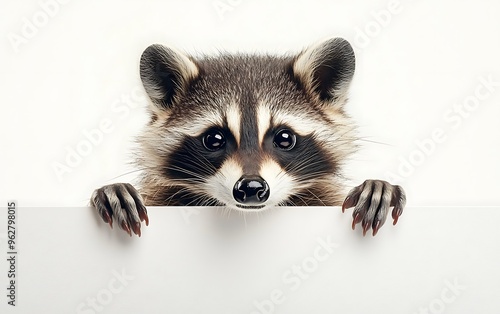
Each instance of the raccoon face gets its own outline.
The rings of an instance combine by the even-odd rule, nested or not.
[[[139,141],[141,147],[139,162],[144,172],[141,191],[147,205],[222,205],[232,209],[244,211],[261,211],[276,205],[340,205],[344,191],[340,179],[340,168],[345,158],[355,150],[353,127],[343,110],[349,84],[354,74],[355,63],[354,52],[347,41],[336,37],[309,48],[295,56],[222,55],[195,59],[171,48],[155,45],[148,47],[142,55],[140,69],[142,82],[151,100],[150,110],[151,120]]]

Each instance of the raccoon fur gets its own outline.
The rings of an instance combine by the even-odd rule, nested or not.
[[[149,222],[145,206],[223,206],[232,210],[247,212],[259,212],[275,206],[342,206],[342,210],[354,206],[352,227],[361,222],[364,235],[370,228],[375,235],[385,222],[390,206],[395,225],[405,205],[405,195],[402,188],[380,180],[368,180],[345,195],[345,181],[342,175],[343,162],[357,149],[354,124],[344,110],[355,68],[355,55],[351,46],[345,39],[333,38],[314,45],[293,56],[225,54],[195,58],[171,48],[156,44],[147,48],[142,55],[140,63],[140,75],[145,89],[150,98],[150,120],[139,140],[138,168],[143,171],[138,190],[126,182],[108,185],[94,191],[90,201],[105,222],[112,226],[113,220],[127,233],[141,235],[141,221]]]

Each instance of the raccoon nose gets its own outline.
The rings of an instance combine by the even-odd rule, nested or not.
[[[249,177],[242,176],[235,184],[233,190],[233,196],[236,201],[243,204],[257,204],[265,202],[269,198],[270,192],[269,186],[265,180],[259,176],[247,176]]]

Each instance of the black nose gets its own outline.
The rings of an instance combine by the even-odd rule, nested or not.
[[[259,176],[242,176],[235,184],[233,190],[233,196],[236,201],[242,204],[259,204],[265,202],[269,198],[270,192],[269,186],[265,180]]]

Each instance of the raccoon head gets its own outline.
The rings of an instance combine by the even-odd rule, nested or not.
[[[151,120],[139,140],[141,147],[139,162],[144,171],[141,190],[147,205],[222,205],[232,209],[244,211],[260,211],[276,205],[339,205],[344,191],[340,179],[340,169],[343,162],[355,149],[352,124],[343,110],[349,85],[354,74],[355,60],[353,49],[345,39],[333,38],[311,47],[294,56],[248,55],[244,54],[194,58],[171,48],[155,45],[148,47],[141,57],[140,72],[143,85],[151,100],[150,108]]]

